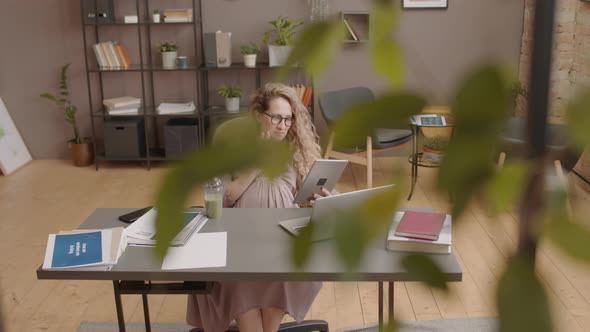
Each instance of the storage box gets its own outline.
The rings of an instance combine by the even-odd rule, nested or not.
[[[198,119],[194,118],[175,118],[168,120],[164,127],[165,154],[166,158],[172,158],[181,156],[197,146],[199,142],[199,138]]]
[[[104,132],[104,138],[105,156],[107,157],[123,158],[127,157],[131,158],[136,157],[141,157],[145,156],[145,151],[144,120],[141,118],[112,118],[105,121]]]
[[[231,32],[224,32],[218,31],[214,33],[204,33],[203,43],[205,54],[205,65],[208,67],[230,67],[232,63]]]

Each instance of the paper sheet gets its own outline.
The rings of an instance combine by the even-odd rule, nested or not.
[[[193,234],[187,243],[182,247],[170,247],[162,264],[162,270],[189,269],[219,267],[225,267],[227,259],[227,232],[215,232],[213,233],[199,233]]]

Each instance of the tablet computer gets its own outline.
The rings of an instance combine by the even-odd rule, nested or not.
[[[310,197],[316,192],[320,192],[322,187],[330,191],[332,190],[340,177],[348,162],[347,160],[321,159],[317,159],[312,166],[301,187],[294,199],[294,203],[301,205],[307,202]]]

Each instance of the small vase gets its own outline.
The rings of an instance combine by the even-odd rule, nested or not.
[[[235,113],[239,112],[240,104],[240,98],[238,97],[234,98],[227,98],[225,99],[226,109],[227,112]]]
[[[160,23],[160,14],[158,13],[159,14],[154,14],[152,15],[153,19],[153,23]]]
[[[249,68],[253,68],[257,66],[256,65],[257,54],[244,54],[243,56],[244,62],[244,66]]]
[[[171,52],[162,52],[162,65],[164,69],[172,69],[176,68],[177,51],[173,51]]]

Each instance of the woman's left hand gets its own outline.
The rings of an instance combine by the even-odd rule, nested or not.
[[[312,197],[310,197],[308,201],[310,206],[313,206],[315,202],[316,199],[318,198],[331,196],[332,195],[331,192],[326,189],[322,187],[320,192],[318,193],[314,193]]]

